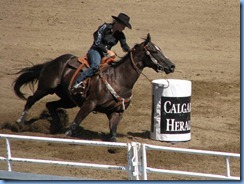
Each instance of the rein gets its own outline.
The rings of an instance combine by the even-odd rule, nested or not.
[[[151,84],[151,80],[137,67],[133,58],[132,50],[130,50],[130,56],[133,66],[139,74],[142,74]],[[150,56],[152,57],[150,53],[146,48],[146,46],[144,47],[145,49],[147,54],[149,54],[147,52],[149,52]]]

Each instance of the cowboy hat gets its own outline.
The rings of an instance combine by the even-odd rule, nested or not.
[[[123,24],[130,29],[132,29],[132,27],[130,23],[129,24],[130,17],[127,15],[123,13],[121,13],[117,16],[119,17],[113,16],[111,17],[113,18],[117,21]]]

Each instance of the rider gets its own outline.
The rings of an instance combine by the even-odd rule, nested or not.
[[[83,82],[86,78],[91,76],[93,75],[98,71],[102,57],[106,56],[110,57],[114,57],[115,56],[114,52],[110,50],[113,46],[117,44],[118,42],[119,41],[124,52],[128,52],[130,49],[127,43],[126,42],[126,38],[124,32],[123,34],[123,30],[127,27],[132,30],[132,28],[129,22],[130,18],[129,16],[123,13],[119,13],[118,17],[114,16],[111,17],[114,19],[112,23],[105,23],[99,27],[97,31],[93,33],[94,40],[93,44],[88,52],[88,59],[90,66],[87,70],[83,71],[80,76],[78,76],[72,89],[76,89],[80,87],[84,88]]]

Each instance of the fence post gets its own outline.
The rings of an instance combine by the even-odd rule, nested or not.
[[[147,180],[147,162],[146,149],[146,145],[144,144],[142,144],[142,170],[143,180]]]
[[[126,144],[128,145],[127,148],[127,154],[128,168],[128,176],[129,180],[133,180],[133,172],[132,159],[133,155],[132,148],[130,143]]]
[[[229,158],[231,157],[226,157],[226,176],[229,177],[230,177],[230,167]]]
[[[10,142],[8,138],[6,138],[6,147],[7,157],[8,171],[12,171],[11,164],[10,159],[11,161],[11,153]]]
[[[140,178],[140,173],[141,159],[139,157],[140,147],[140,143],[136,142],[132,142],[131,144],[132,150],[131,148],[132,155],[131,159],[132,173],[132,179],[137,180],[141,179]]]

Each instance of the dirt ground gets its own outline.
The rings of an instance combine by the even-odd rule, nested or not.
[[[46,102],[56,99],[53,94],[37,102],[29,112],[27,120],[33,120],[32,124],[21,130],[15,123],[22,111],[25,103],[14,95],[12,84],[16,76],[7,74],[16,72],[21,68],[46,61],[66,53],[83,56],[91,45],[93,32],[103,23],[112,21],[111,14],[116,16],[121,12],[126,12],[131,18],[132,30],[126,29],[127,42],[131,47],[137,43],[141,43],[143,38],[150,32],[153,42],[159,46],[167,57],[176,64],[176,70],[172,75],[159,74],[148,68],[142,72],[152,80],[162,78],[183,79],[192,81],[191,141],[174,144],[149,139],[151,121],[152,85],[141,75],[133,90],[134,94],[131,105],[125,113],[118,127],[118,142],[129,142],[134,141],[158,145],[206,150],[240,153],[240,2],[225,0],[183,0],[126,0],[122,1],[114,0],[101,0],[97,1],[89,0],[44,0],[40,1],[24,0],[0,0],[0,7],[0,103],[0,117],[1,133],[50,137],[65,137],[64,133],[51,134],[49,128],[50,124],[48,120],[44,120],[39,118],[45,107]],[[81,162],[126,165],[126,153],[123,149],[114,154],[108,153],[106,148],[64,145],[17,141],[12,141],[13,156],[49,159]],[[225,161],[214,157],[186,155],[156,151],[149,151],[148,156],[149,166],[151,167],[217,174],[225,174]],[[52,166],[17,163],[13,163],[13,170],[17,171],[61,175],[109,180],[113,179],[126,180],[128,175],[119,171],[109,171]],[[96,140],[101,140],[104,133],[108,133],[108,122],[104,114],[90,114],[81,124],[81,139]],[[194,180],[203,178],[193,178],[169,175],[149,174],[148,178],[152,180]],[[240,177],[240,160],[231,160],[231,175]],[[78,111],[78,108],[67,110],[70,123]],[[0,154],[5,155],[5,143],[0,141]],[[113,48],[119,55],[123,55],[119,46]],[[6,163],[0,162],[0,169],[7,169]],[[26,88],[25,92],[30,95],[31,91]]]

